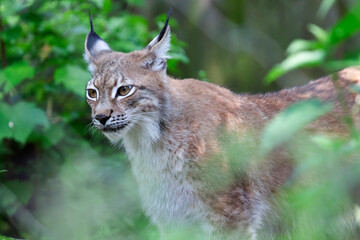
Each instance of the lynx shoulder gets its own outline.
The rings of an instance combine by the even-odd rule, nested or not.
[[[293,165],[287,152],[279,149],[264,157],[257,154],[259,135],[268,121],[281,111],[294,102],[315,97],[325,102],[333,102],[334,106],[332,111],[309,126],[309,130],[344,135],[348,134],[348,129],[342,120],[345,114],[344,105],[349,109],[355,104],[356,94],[348,90],[349,86],[360,82],[360,68],[344,69],[333,77],[325,77],[302,86],[262,95],[238,95],[220,86],[192,79],[176,80],[166,74],[168,53],[170,46],[170,29],[168,25],[169,16],[162,31],[142,50],[124,53],[114,51],[95,33],[91,22],[91,30],[85,40],[85,58],[93,75],[87,86],[86,96],[92,111],[93,125],[97,128],[114,144],[123,144],[131,162],[133,172],[139,184],[139,189],[144,209],[152,221],[162,229],[184,223],[198,224],[213,236],[219,236],[228,230],[247,236],[255,237],[271,207],[272,196],[277,192],[292,173]],[[235,146],[241,154],[235,156],[236,160],[244,163],[237,172],[231,171],[230,159],[226,151],[228,145]],[[359,124],[359,113],[354,117]]]

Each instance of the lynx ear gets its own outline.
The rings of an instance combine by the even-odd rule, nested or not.
[[[93,23],[91,13],[90,16],[90,25],[91,29],[85,40],[85,52],[84,56],[85,60],[89,63],[89,70],[94,73],[96,66],[96,57],[100,54],[108,51],[112,51],[106,42],[99,37],[95,32],[93,27]]]
[[[170,28],[168,24],[171,13],[171,8],[168,13],[166,21],[163,28],[160,33],[160,34],[155,37],[148,45],[146,48],[150,53],[153,57],[144,64],[146,68],[150,69],[154,71],[159,71],[165,69],[166,69],[167,63],[165,59],[170,58],[167,54],[170,48]]]

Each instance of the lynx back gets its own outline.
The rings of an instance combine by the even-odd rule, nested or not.
[[[335,103],[332,111],[309,126],[308,129],[346,135],[348,130],[342,119],[344,112],[338,99],[337,88],[346,89],[350,84],[359,83],[360,70],[353,68],[340,72],[339,79],[336,83],[329,77],[320,79],[303,86],[265,95],[237,95],[226,89],[216,85],[192,79],[175,80],[166,74],[168,53],[170,46],[170,29],[168,25],[169,15],[161,32],[142,50],[125,53],[113,51],[106,42],[95,33],[90,19],[91,30],[85,40],[85,57],[92,75],[86,90],[87,101],[91,107],[93,124],[114,144],[123,144],[131,162],[133,172],[139,184],[139,189],[144,209],[151,220],[163,230],[171,226],[187,223],[201,225],[213,238],[221,238],[230,232],[237,238],[241,236],[256,238],[256,231],[262,227],[265,217],[272,208],[271,203],[272,198],[292,173],[293,165],[291,158],[285,150],[279,149],[266,156],[258,155],[259,135],[267,122],[291,103],[301,100],[316,97],[323,101]],[[233,173],[229,161],[229,157],[224,150],[229,143],[239,149],[242,154],[236,160],[246,162],[238,172]],[[345,104],[352,106],[355,100],[355,94],[345,91]]]

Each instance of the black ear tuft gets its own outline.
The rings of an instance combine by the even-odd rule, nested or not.
[[[86,48],[90,51],[91,51],[91,50],[98,40],[102,40],[95,32],[93,26],[92,14],[89,11],[90,25],[91,29],[89,34],[88,35]]]
[[[89,18],[90,22],[91,32],[94,32],[93,25],[93,21],[91,12],[89,12]]]
[[[168,26],[169,19],[171,15],[172,11],[172,8],[170,8],[167,14],[166,22],[165,23],[163,28],[158,36],[158,42],[161,41],[161,40],[163,37],[165,33]]]

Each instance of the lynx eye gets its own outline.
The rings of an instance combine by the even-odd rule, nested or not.
[[[97,97],[97,91],[94,89],[87,89],[87,94],[90,99],[96,99]]]
[[[119,87],[117,94],[119,96],[124,96],[128,95],[131,90],[133,87],[134,86],[129,85],[127,86],[123,86]]]

